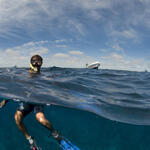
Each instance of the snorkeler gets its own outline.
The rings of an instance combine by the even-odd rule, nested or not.
[[[23,120],[29,113],[33,111],[38,122],[49,130],[54,138],[55,139],[56,139],[62,148],[64,150],[79,150],[79,148],[74,145],[68,140],[63,137],[55,130],[50,122],[45,118],[44,111],[44,105],[39,104],[35,104],[27,102],[20,102],[16,112],[15,115],[15,121],[18,128],[24,135],[26,138],[29,144],[31,149],[34,150],[38,150],[40,149],[37,145],[33,137],[29,135],[29,134],[23,122]],[[29,72],[32,78],[34,75],[38,75],[40,72],[41,67],[43,63],[43,61],[42,57],[38,55],[35,55],[31,57],[30,63],[30,67]],[[0,108],[4,107],[8,101],[7,100],[3,100],[0,104]]]
[[[24,134],[30,145],[31,149],[35,149],[34,150],[38,149],[34,140],[29,134],[23,122],[24,117],[28,115],[31,111],[34,111],[37,121],[49,130],[50,130],[54,138],[59,142],[62,138],[54,129],[49,121],[45,118],[44,111],[44,106],[42,105],[29,103],[21,102],[15,114],[15,119],[17,126],[22,133]],[[35,55],[31,57],[30,64],[30,71],[29,69],[30,74],[35,74],[40,73],[40,69],[42,65],[43,61],[42,57],[38,55]]]

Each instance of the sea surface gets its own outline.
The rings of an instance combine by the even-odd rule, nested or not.
[[[43,68],[40,74],[31,74],[28,72],[28,68],[15,68],[0,68],[0,99],[6,99],[11,100],[4,108],[0,109],[0,150],[29,150],[29,146],[25,138],[17,128],[14,119],[14,115],[19,103],[22,101],[32,103],[42,104],[45,105],[45,116],[62,135],[70,140],[82,150],[150,150],[150,72],[137,72],[114,70],[102,70],[63,68],[51,67],[53,68]],[[43,127],[36,121],[34,113],[31,113],[23,120],[29,132],[35,139],[42,150],[61,150],[60,146],[57,143],[52,137],[49,131]]]

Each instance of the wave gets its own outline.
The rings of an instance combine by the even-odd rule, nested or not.
[[[44,68],[41,70],[41,74],[31,74],[28,72],[28,68],[0,68],[0,95],[1,99],[5,98],[6,99],[17,101],[21,101],[33,103],[53,105],[57,105],[79,109],[92,112],[100,116],[113,120],[126,123],[141,125],[150,125],[150,95],[149,91],[150,85],[150,80],[149,82],[150,74],[148,73],[123,71],[107,70],[76,69],[70,68],[63,68],[54,67],[50,68]]]

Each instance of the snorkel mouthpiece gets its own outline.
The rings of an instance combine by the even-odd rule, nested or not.
[[[38,70],[38,67],[35,66],[35,67],[31,64],[30,63],[30,67],[33,71],[38,72],[39,68]]]

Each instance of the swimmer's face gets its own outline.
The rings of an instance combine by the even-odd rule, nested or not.
[[[31,64],[35,67],[41,67],[42,66],[42,62],[39,60],[34,59],[36,60],[31,60]]]
[[[34,55],[33,57],[32,55],[31,61],[30,61],[33,67],[32,69],[37,72],[41,70],[40,69],[42,65],[43,62],[42,57],[41,57],[38,55]]]

